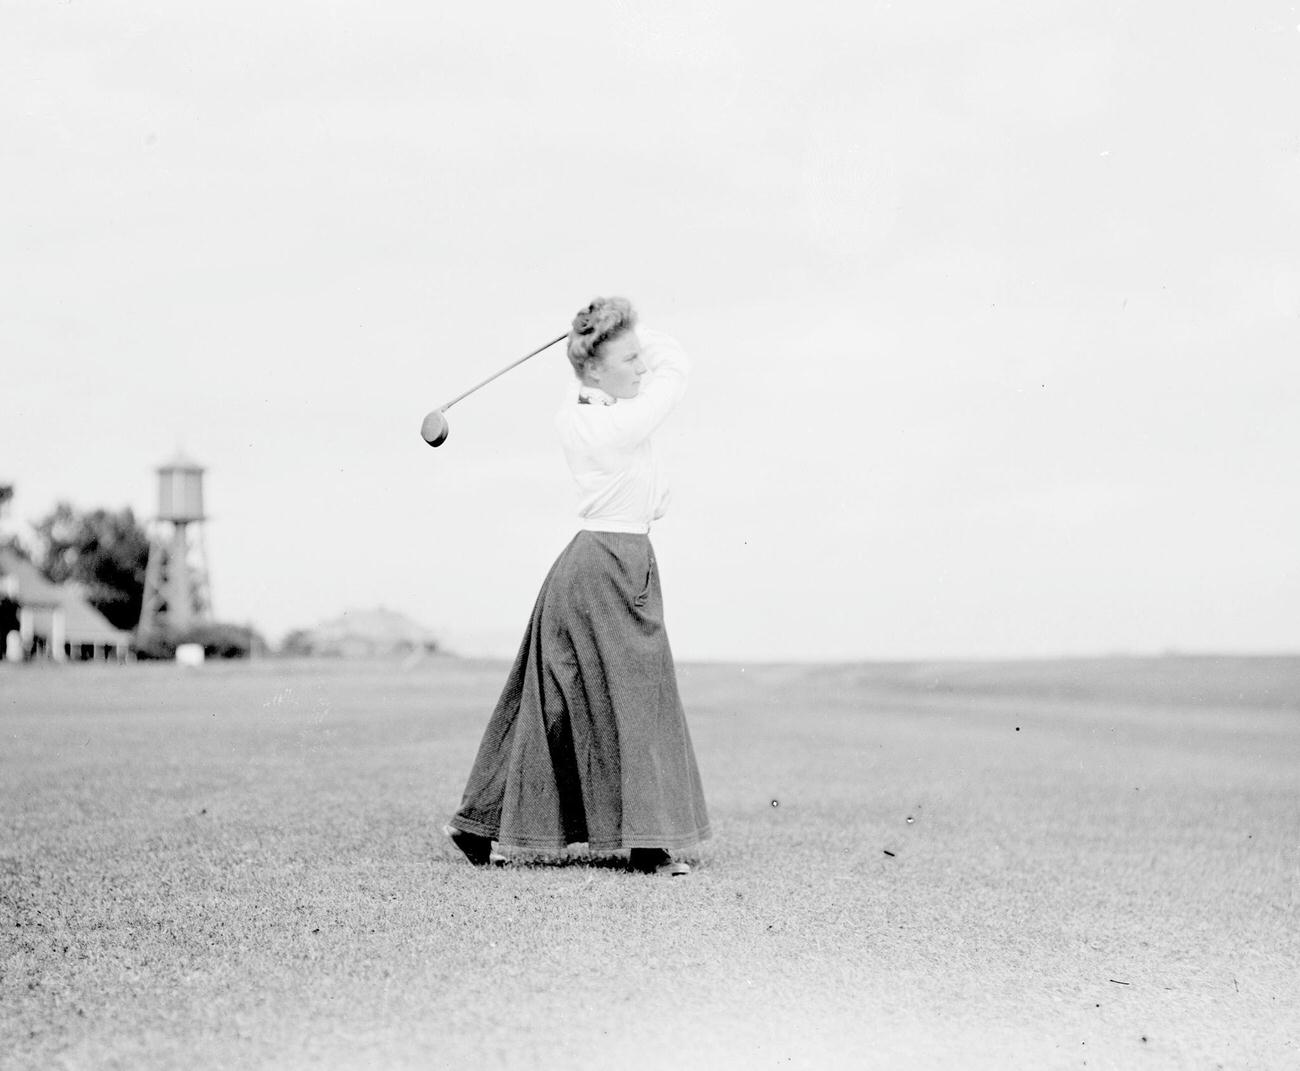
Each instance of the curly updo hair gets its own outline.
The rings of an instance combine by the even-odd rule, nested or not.
[[[601,361],[599,347],[608,340],[634,328],[636,324],[636,314],[629,300],[622,297],[596,297],[574,316],[567,344],[567,356],[577,376],[582,377],[589,365]]]

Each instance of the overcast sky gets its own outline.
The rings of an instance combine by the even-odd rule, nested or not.
[[[207,466],[208,548],[217,616],[255,623],[271,637],[357,606],[403,610],[467,653],[512,654],[545,571],[572,533],[575,496],[551,424],[569,370],[558,347],[451,410],[451,439],[433,452],[417,436],[423,413],[558,333],[594,294],[627,294],[648,323],[677,335],[696,361],[690,394],[661,436],[674,475],[674,506],[655,530],[673,646],[680,658],[907,658],[1300,648],[1300,5],[1100,2],[435,4],[407,2],[0,2],[0,481],[16,484],[10,529],[56,503],[155,510],[154,468],[181,448]]]

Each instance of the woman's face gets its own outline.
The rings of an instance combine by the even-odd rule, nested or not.
[[[639,341],[634,331],[626,331],[604,342],[599,350],[601,362],[589,368],[583,382],[600,388],[613,397],[621,399],[630,399],[637,396],[641,379],[648,369],[641,359]]]

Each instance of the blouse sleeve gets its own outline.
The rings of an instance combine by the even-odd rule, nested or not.
[[[641,345],[641,357],[649,370],[636,397],[619,401],[616,405],[600,408],[598,412],[602,423],[606,425],[601,436],[612,445],[629,447],[645,439],[663,422],[685,393],[690,369],[690,361],[680,344],[668,334],[647,329],[638,329],[637,335]]]

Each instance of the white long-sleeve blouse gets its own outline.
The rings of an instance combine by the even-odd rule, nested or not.
[[[584,386],[575,380],[566,392],[564,404],[555,419],[568,465],[580,491],[578,514],[583,530],[647,533],[652,522],[665,514],[669,497],[669,484],[650,437],[684,395],[691,363],[678,341],[661,332],[637,327],[641,359],[648,368],[635,399],[615,399],[599,389]]]

